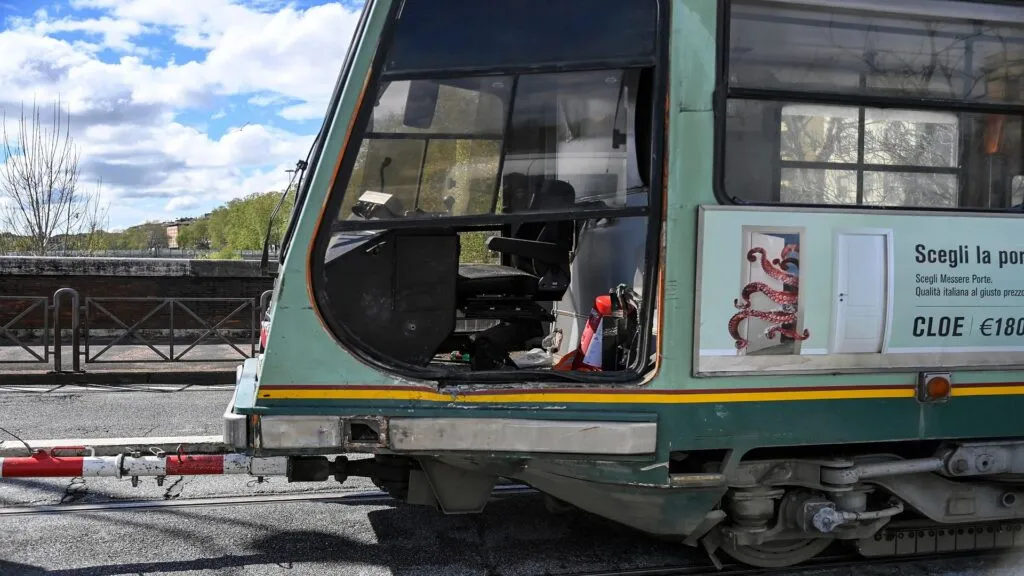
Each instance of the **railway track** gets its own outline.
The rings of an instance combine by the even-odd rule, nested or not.
[[[210,508],[304,502],[318,502],[363,505],[385,504],[394,501],[392,497],[384,491],[371,491],[353,492],[333,491],[331,492],[246,495],[242,496],[221,496],[160,500],[155,499],[112,501],[90,503],[16,506],[0,508],[0,517],[68,514],[90,512],[107,512],[183,508]],[[491,495],[499,496],[504,495],[534,493],[534,489],[521,485],[511,484],[496,487]]]
[[[861,570],[868,568],[884,568],[899,569],[905,567],[941,562],[952,562],[958,560],[994,560],[1014,555],[1019,561],[1024,559],[1021,552],[1012,552],[1005,550],[984,550],[980,551],[954,552],[901,556],[882,558],[867,558],[854,554],[838,554],[819,557],[798,566],[781,568],[758,568],[732,563],[724,563],[720,569],[709,562],[705,564],[692,563],[666,566],[575,572],[556,573],[551,576],[743,576],[785,574],[819,572],[829,570],[848,570],[850,574],[856,574]]]
[[[595,571],[554,573],[553,576],[743,576],[759,574],[788,574],[828,570],[849,570],[852,574],[869,567],[895,568],[959,560],[979,560],[1003,558],[1007,556],[1021,557],[1022,552],[1002,549],[868,558],[852,553],[839,553],[823,555],[796,567],[773,569],[754,568],[729,561],[724,555],[718,554],[723,563],[719,568],[708,560],[696,558],[692,561],[678,564],[622,569],[604,569]],[[343,492],[339,491],[310,493],[258,494],[239,496],[220,496],[163,500],[152,499],[47,505],[32,505],[0,508],[0,517],[17,517],[105,512],[125,512],[149,510],[188,508],[215,508],[308,502],[356,505],[382,505],[395,501],[386,491]],[[534,489],[518,484],[507,484],[496,487],[492,494],[496,496],[536,493]]]

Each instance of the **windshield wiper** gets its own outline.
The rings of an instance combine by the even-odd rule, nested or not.
[[[298,208],[298,188],[297,183],[301,186],[301,180],[308,165],[307,160],[299,160],[296,164],[296,168],[292,175],[292,177],[270,216],[263,245],[260,263],[260,274],[264,276],[267,272],[269,257],[269,244],[272,231],[277,215],[287,196],[295,185],[296,195],[296,201],[294,210]]]

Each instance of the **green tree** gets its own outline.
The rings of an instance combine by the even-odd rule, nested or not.
[[[178,237],[178,244],[181,248],[190,249],[204,249],[210,247],[209,224],[207,218],[202,218],[182,226],[179,228]]]
[[[227,232],[230,215],[227,206],[222,206],[213,210],[209,215],[207,224],[208,230],[208,236],[211,248],[217,250],[224,249],[227,245]]]
[[[89,249],[93,251],[103,251],[119,249],[124,243],[124,238],[122,233],[110,232],[102,230],[97,230],[88,241]]]
[[[273,210],[281,198],[281,192],[272,191],[252,194],[233,200],[211,212],[205,220],[205,236],[208,241],[208,246],[216,252],[213,257],[220,258],[235,257],[242,250],[261,250]],[[274,246],[280,244],[287,224],[287,216],[294,205],[294,191],[289,191],[271,229],[270,244]],[[182,242],[181,237],[179,232],[179,242]],[[195,230],[197,234],[202,230]]]
[[[168,248],[168,240],[166,230],[164,226],[157,222],[146,222],[146,223],[128,228],[123,234],[126,241],[126,249],[137,250],[145,250],[155,248]]]

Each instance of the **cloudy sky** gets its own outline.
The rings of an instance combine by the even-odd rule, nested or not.
[[[288,177],[285,170],[304,157],[319,126],[361,6],[361,1],[273,0],[0,0],[0,106],[17,115],[21,102],[49,104],[59,96],[71,114],[72,131],[82,155],[82,180],[90,184],[102,177],[105,199],[110,202],[110,227],[119,228],[146,221],[201,214],[227,200],[256,191],[283,189]]]

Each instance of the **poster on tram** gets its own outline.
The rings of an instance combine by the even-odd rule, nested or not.
[[[763,372],[826,372],[897,368],[947,368],[977,366],[1015,366],[1024,364],[1024,246],[1019,214],[970,216],[916,212],[899,214],[833,209],[784,210],[759,208],[705,207],[700,214],[701,247],[697,266],[699,301],[695,347],[698,374]]]

